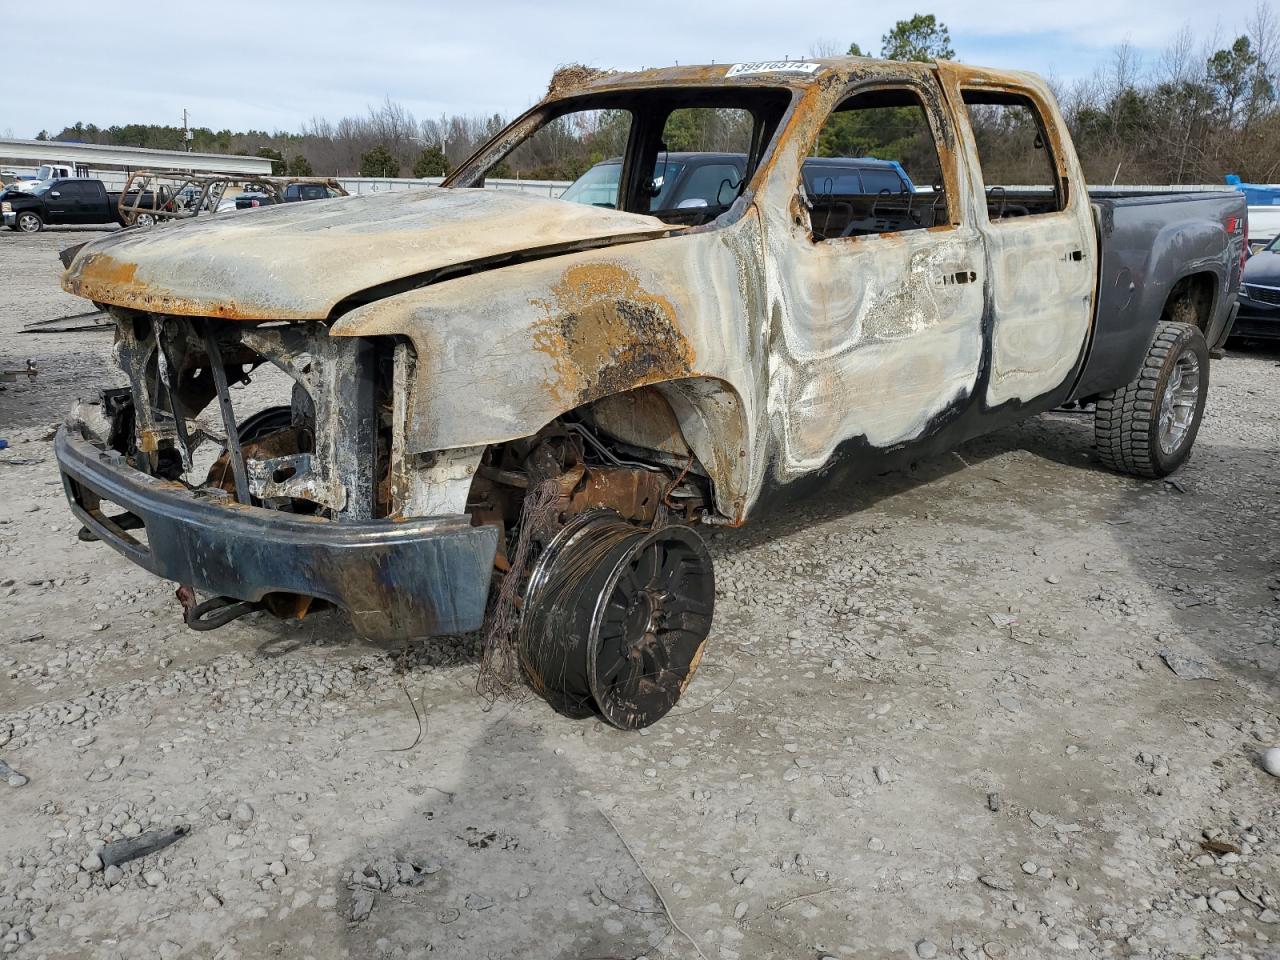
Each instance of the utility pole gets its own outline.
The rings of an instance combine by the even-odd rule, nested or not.
[[[188,111],[184,107],[183,114],[183,134],[184,148],[186,152],[191,152],[191,145],[192,135],[188,127]]]

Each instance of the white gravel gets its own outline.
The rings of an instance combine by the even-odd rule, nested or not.
[[[717,626],[698,675],[672,716],[641,735],[559,718],[538,700],[489,705],[474,693],[477,644],[470,636],[385,648],[358,641],[333,614],[294,624],[253,616],[209,635],[185,630],[172,590],[98,544],[79,544],[45,436],[75,395],[115,381],[103,334],[20,335],[21,323],[88,308],[57,289],[56,249],[90,233],[0,234],[0,370],[37,359],[39,378],[0,391],[0,558],[0,756],[27,784],[0,783],[0,954],[23,958],[494,957],[837,957],[1275,957],[1280,954],[1280,789],[1262,767],[1263,751],[1280,743],[1280,480],[1280,372],[1275,355],[1253,352],[1214,363],[1208,418],[1179,488],[1106,474],[1091,459],[1089,421],[1073,414],[1048,415],[902,473],[855,485],[833,470],[824,492],[739,531],[711,535],[718,576]],[[191,833],[145,859],[102,869],[102,844],[178,824]],[[1216,680],[1181,680],[1159,657],[1163,649],[1209,666]],[[427,724],[421,744],[411,708],[411,696]],[[657,894],[693,942],[666,922]]]

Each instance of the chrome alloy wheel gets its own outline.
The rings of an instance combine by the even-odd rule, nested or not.
[[[1199,393],[1201,372],[1198,358],[1192,351],[1186,350],[1179,356],[1166,384],[1161,401],[1158,425],[1158,439],[1161,450],[1166,456],[1172,456],[1181,446],[1194,422]]]

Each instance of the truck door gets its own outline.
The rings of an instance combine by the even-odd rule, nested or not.
[[[64,186],[64,200],[68,195],[72,198],[68,206],[68,216],[67,223],[99,223],[102,215],[101,211],[105,206],[105,197],[100,194],[101,186],[91,181],[77,180],[67,182]]]
[[[905,63],[828,95],[808,133],[796,136],[798,156],[782,158],[776,176],[793,176],[791,197],[763,205],[771,330],[770,411],[780,426],[785,474],[796,475],[822,466],[845,440],[875,448],[897,447],[935,434],[972,404],[984,353],[983,317],[986,264],[983,246],[956,163],[954,130],[932,66]],[[899,161],[912,183],[902,181],[897,191],[865,187],[866,158]],[[803,161],[816,158],[806,175]]]
[[[986,238],[991,286],[991,370],[983,401],[989,410],[1008,404],[1025,405],[1068,384],[1082,360],[1090,334],[1096,278],[1095,230],[1083,176],[1050,93],[1034,80],[1018,85],[957,64],[939,65],[947,95],[961,121],[961,138],[969,163],[975,196],[986,196],[978,211],[978,227]]]
[[[77,223],[81,221],[76,218],[80,208],[78,186],[73,180],[54,181],[44,196],[49,222],[55,224]]]

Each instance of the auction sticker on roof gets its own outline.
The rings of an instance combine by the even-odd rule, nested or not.
[[[818,70],[820,65],[816,63],[795,61],[767,61],[763,62],[738,63],[731,66],[725,74],[726,78],[755,74],[778,73],[789,73],[812,74]]]

